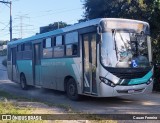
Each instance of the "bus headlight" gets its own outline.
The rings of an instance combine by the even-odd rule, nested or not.
[[[107,85],[112,86],[110,87],[115,87],[116,85],[111,81],[104,77],[100,76],[99,78],[101,81],[102,82],[106,84]]]
[[[153,82],[153,78],[150,78],[147,82],[146,84],[148,85]]]

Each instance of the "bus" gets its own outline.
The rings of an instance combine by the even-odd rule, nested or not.
[[[30,38],[21,39],[14,41],[10,41],[8,44],[8,50],[7,65],[8,77],[10,80],[20,84],[22,89],[26,89],[31,86],[57,90],[66,92],[67,96],[73,100],[78,100],[80,95],[84,95],[96,97],[109,97],[125,95],[140,94],[148,93],[152,92],[153,84],[153,78],[152,53],[150,35],[150,28],[148,23],[146,22],[136,20],[115,18],[98,18],[59,29],[29,37]]]

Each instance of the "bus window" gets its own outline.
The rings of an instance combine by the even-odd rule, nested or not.
[[[72,45],[66,45],[66,54],[67,56],[71,56],[72,54]]]
[[[56,39],[56,46],[61,45],[62,45],[62,36],[57,36]]]
[[[66,43],[65,41],[66,45],[66,56],[74,56],[78,54],[78,32],[74,32],[66,34],[65,39]]]
[[[44,39],[43,42],[43,58],[52,58],[53,51],[52,53],[53,50],[52,47],[52,42],[51,38],[46,38],[48,39]]]
[[[78,48],[77,44],[68,44],[70,45],[66,45],[66,56],[68,56],[77,55],[78,53]]]
[[[21,47],[21,51],[24,51],[24,44],[22,44]]]
[[[46,45],[46,48],[50,48],[51,46],[51,38],[47,38],[45,42],[46,43],[45,47]]]
[[[65,53],[64,52],[64,40],[63,36],[57,36],[55,42],[56,47],[55,45],[53,49],[54,49],[53,53],[54,51],[54,57],[63,57]]]
[[[32,59],[32,43],[30,42],[26,43],[25,42],[24,46],[23,59]]]
[[[18,45],[17,48],[17,52],[20,52],[21,50],[21,45]]]
[[[56,45],[56,37],[52,37],[51,40],[51,47],[57,46]]]
[[[55,46],[54,49],[54,57],[63,57],[64,55],[64,46],[62,45],[60,46]]]
[[[24,46],[24,50],[27,51],[31,50],[32,46],[32,44],[30,43],[25,43]]]
[[[44,39],[43,42],[43,48],[48,48],[52,47],[52,43],[51,38],[46,38],[48,39]]]
[[[46,48],[44,49],[43,50],[43,58],[52,58],[52,48]]]

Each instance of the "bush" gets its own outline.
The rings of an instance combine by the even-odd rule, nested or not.
[[[7,67],[7,59],[5,58],[2,62],[3,65]]]
[[[156,64],[154,67],[154,83],[153,90],[158,91],[160,91],[160,64]]]

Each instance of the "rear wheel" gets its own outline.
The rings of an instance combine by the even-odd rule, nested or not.
[[[27,90],[28,88],[27,84],[26,83],[26,79],[24,74],[23,73],[20,77],[20,85],[23,90]]]
[[[70,78],[67,83],[66,92],[67,92],[67,96],[72,100],[78,100],[80,98],[78,94],[77,86],[75,80],[72,78]]]

